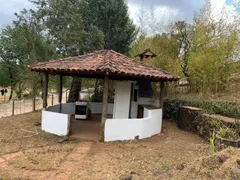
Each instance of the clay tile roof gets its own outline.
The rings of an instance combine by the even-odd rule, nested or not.
[[[144,64],[141,62],[132,59],[126,56],[116,52],[112,50],[100,50],[95,52],[73,57],[69,57],[58,60],[53,60],[45,62],[38,63],[27,67],[32,71],[41,72],[46,72],[50,74],[75,75],[86,77],[99,77],[103,76],[108,72],[110,78],[115,79],[120,78],[128,80],[137,79],[148,79],[158,81],[158,80],[175,81],[179,80],[179,77],[170,74],[170,73],[149,65]]]
[[[142,53],[137,54],[135,57],[141,57],[145,55],[152,56],[150,57],[154,57],[158,56],[149,49],[151,48],[149,48],[145,49]]]

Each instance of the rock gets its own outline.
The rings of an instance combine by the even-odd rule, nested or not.
[[[240,159],[238,159],[236,160],[237,166],[240,170]]]
[[[141,175],[139,173],[132,171],[129,173],[132,175]]]
[[[178,164],[180,165],[177,165],[176,169],[179,170],[183,170],[184,169],[184,165],[182,164]]]
[[[132,180],[132,176],[130,175],[125,175],[127,176],[122,176],[118,179],[123,180]]]
[[[222,155],[218,156],[218,159],[220,163],[224,163],[229,157],[229,156],[225,154],[220,154]]]
[[[39,122],[35,122],[34,125],[36,126],[40,126],[42,124]]]
[[[58,143],[62,143],[69,140],[69,138],[70,137],[66,136],[64,138],[59,140]]]

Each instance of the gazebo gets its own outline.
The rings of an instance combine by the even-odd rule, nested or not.
[[[43,108],[47,108],[48,80],[49,75],[58,75],[60,83],[59,96],[59,102],[61,109],[62,99],[62,88],[63,76],[67,76],[89,78],[104,79],[104,86],[101,117],[101,124],[100,141],[107,141],[118,140],[133,139],[138,136],[142,138],[148,137],[161,132],[162,114],[164,91],[164,84],[169,81],[178,81],[180,78],[158,68],[152,66],[148,63],[144,63],[146,59],[149,63],[149,58],[156,56],[157,55],[151,56],[151,50],[141,53],[141,61],[134,60],[124,55],[111,50],[101,50],[90,53],[73,57],[69,57],[57,60],[52,60],[35,64],[28,67],[31,71],[39,72],[44,74]],[[137,105],[134,113],[133,111],[134,107],[132,105],[134,101],[132,97],[138,97],[132,93],[134,93],[134,89],[131,82],[135,81],[143,81],[160,82],[160,88],[159,101],[154,107],[149,103],[141,103],[137,101],[139,105],[143,104],[145,109],[160,110],[153,121],[152,126],[156,126],[157,122],[159,127],[152,132],[151,132],[155,127],[147,127],[149,117],[145,114],[138,122],[136,118]],[[108,119],[107,125],[106,122],[108,111],[108,102],[109,80],[115,80],[116,84],[113,113],[113,119]],[[130,132],[133,127],[138,128],[133,131],[135,132]],[[111,127],[115,126],[115,129],[111,131]],[[149,131],[149,133],[144,135],[145,131]],[[148,115],[151,112],[146,111]],[[121,123],[119,124],[113,124],[111,123]],[[122,129],[119,125],[123,125]],[[124,131],[128,128],[127,132]],[[47,121],[51,121],[51,117],[50,119]],[[152,121],[151,117],[149,121]],[[129,127],[127,126],[129,121]],[[57,113],[62,113],[61,111]],[[43,122],[43,115],[42,120]]]

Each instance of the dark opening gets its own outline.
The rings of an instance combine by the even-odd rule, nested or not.
[[[134,89],[134,102],[137,102],[138,97],[137,99],[138,95],[138,90],[136,89]]]
[[[87,106],[81,105],[76,105],[75,112],[75,114],[80,115],[86,115],[87,111]]]

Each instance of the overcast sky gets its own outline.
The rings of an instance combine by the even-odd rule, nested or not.
[[[171,14],[175,15],[178,19],[179,20],[184,20],[190,22],[191,22],[193,18],[194,12],[199,10],[202,6],[204,4],[205,0],[128,0],[129,10],[130,14],[136,24],[137,22],[137,16],[139,13],[140,8],[141,10],[142,5],[144,5],[144,7],[149,8],[153,7],[155,9],[155,13],[157,17],[160,17],[165,14],[170,12]],[[27,1],[29,0],[0,0],[0,27],[11,24],[12,20],[15,18],[14,13],[18,12],[24,8],[28,9],[32,7],[32,4]],[[224,4],[226,0],[211,0],[217,12]],[[227,4],[231,5],[233,0],[227,0]]]

